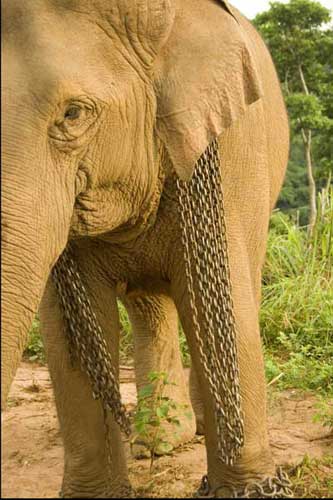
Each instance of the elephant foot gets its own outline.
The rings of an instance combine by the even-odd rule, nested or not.
[[[226,486],[223,485],[212,488],[210,484],[207,475],[203,477],[201,485],[199,489],[194,496],[197,498],[293,498],[292,485],[288,477],[287,473],[282,470],[282,468],[278,468],[275,475],[271,476],[266,476],[257,481],[247,483],[245,486],[235,487],[230,485]]]
[[[75,486],[63,485],[62,489],[59,493],[59,498],[135,498],[135,493],[130,484],[126,483],[127,484],[111,485],[105,485],[96,489],[86,488],[88,487],[83,488],[76,485]]]

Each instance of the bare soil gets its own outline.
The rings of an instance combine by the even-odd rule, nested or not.
[[[47,368],[34,364],[24,362],[19,369],[11,391],[8,408],[2,415],[2,498],[57,498],[60,487],[63,467],[63,451],[50,380]],[[277,464],[287,466],[289,470],[301,462],[305,456],[319,459],[333,455],[333,435],[328,433],[328,429],[311,421],[316,411],[316,396],[300,394],[295,391],[286,391],[281,393],[270,394],[269,427],[271,445]],[[205,447],[202,437],[196,437],[192,442],[182,447],[171,455],[157,459],[152,477],[149,473],[149,460],[133,460],[128,449],[130,475],[133,485],[141,497],[171,497],[181,498],[192,497],[193,493],[198,487],[202,476],[206,471]],[[132,410],[136,401],[136,394],[133,371],[121,370],[121,389],[125,404]],[[325,468],[325,475],[333,477],[333,462],[329,461]],[[321,498],[331,498],[329,493]]]

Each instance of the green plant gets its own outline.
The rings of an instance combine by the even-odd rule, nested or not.
[[[186,338],[183,330],[179,321],[179,343],[181,354],[183,365],[185,367],[190,367],[191,363],[191,358]]]
[[[307,176],[307,183],[309,190],[309,233],[312,234],[317,218],[316,193],[319,186],[317,182],[318,171],[332,172],[332,151],[333,107],[331,77],[331,66],[328,62],[328,56],[332,51],[333,42],[332,13],[319,2],[311,0],[289,0],[288,2],[272,1],[268,10],[257,15],[254,22],[266,41],[275,63],[284,92],[289,114],[289,120],[293,137],[297,137],[303,144],[304,159],[300,161]],[[303,185],[296,185],[296,191]]]
[[[157,450],[168,453],[172,450],[172,446],[167,439],[167,434],[164,426],[165,422],[169,424],[174,428],[180,427],[180,422],[178,416],[181,411],[185,411],[185,415],[189,418],[192,418],[191,413],[186,411],[186,405],[179,405],[171,398],[164,394],[168,385],[177,385],[169,380],[166,372],[152,372],[148,375],[149,383],[139,391],[137,409],[134,416],[135,434],[132,440],[132,445],[136,442],[143,442],[149,451],[150,455],[150,473],[152,473],[155,458]]]
[[[327,399],[323,398],[321,398],[319,402],[316,404],[316,408],[318,411],[313,417],[313,422],[317,422],[321,423],[324,427],[327,427],[333,431],[333,402],[331,401],[327,401]]]
[[[292,468],[289,472],[289,475],[293,485],[294,494],[295,498],[331,498],[333,487],[332,475],[333,467],[333,458],[331,454],[319,458],[312,458],[308,455],[305,455],[302,461],[297,466]]]
[[[321,193],[318,199],[318,219],[311,238],[305,229],[299,226],[296,220],[280,212],[276,212],[272,215],[266,262],[263,273],[262,303],[260,320],[266,355],[266,371],[269,381],[281,373],[284,375],[278,381],[278,388],[293,387],[303,389],[319,390],[323,393],[333,393],[333,317],[331,312],[333,300],[333,275],[332,271],[333,253],[333,189],[329,188]]]
[[[45,354],[44,347],[40,330],[40,323],[37,315],[33,321],[33,322],[28,335],[28,342],[24,352],[24,356],[30,360],[28,361],[37,361],[45,364]]]
[[[131,325],[128,316],[127,312],[123,304],[118,300],[117,302],[118,306],[120,325],[120,357],[121,363],[126,364],[132,361],[133,357],[133,338]]]

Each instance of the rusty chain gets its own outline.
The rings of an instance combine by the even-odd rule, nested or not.
[[[196,337],[206,373],[215,403],[215,412],[218,436],[218,453],[224,463],[232,465],[243,444],[243,421],[240,410],[240,399],[235,327],[230,287],[224,219],[222,194],[219,169],[218,144],[215,140],[207,149],[197,162],[192,180],[188,183],[177,180],[182,236],[185,253],[185,266]],[[79,273],[70,242],[51,271],[60,299],[66,324],[66,331],[71,358],[77,357],[92,386],[94,399],[101,399],[103,409],[111,411],[116,421],[126,433],[130,434],[130,423],[124,407],[121,402],[118,378],[100,326],[93,310],[86,290]],[[203,318],[204,327],[200,329],[199,316]]]
[[[130,421],[125,408],[121,401],[118,377],[101,328],[94,312],[86,289],[78,270],[77,265],[71,244],[68,244],[58,260],[52,271],[53,280],[56,286],[61,304],[66,325],[66,334],[69,344],[71,359],[78,358],[82,371],[87,374],[93,391],[94,400],[101,400],[103,409],[111,412],[115,420],[126,434],[130,436]]]
[[[276,476],[267,476],[262,478],[262,480],[252,482],[239,489],[229,486],[228,487],[220,486],[213,489],[210,486],[207,476],[203,476],[201,486],[197,494],[197,497],[210,498],[218,498],[221,490],[224,491],[228,490],[228,498],[293,498],[292,485],[288,476],[280,466],[276,472]]]
[[[185,260],[185,269],[195,337],[206,377],[213,397],[218,439],[217,440],[218,456],[226,465],[232,465],[240,454],[244,439],[244,428],[241,405],[236,339],[236,331],[231,292],[231,287],[226,238],[226,231],[220,173],[218,142],[214,140],[196,163],[193,175],[189,183],[177,179],[180,223]]]
[[[224,209],[218,143],[216,138],[197,161],[191,181],[187,182],[176,179],[182,243],[184,252],[186,279],[195,337],[213,399],[217,433],[217,447],[218,457],[225,465],[233,465],[240,455],[244,442],[244,425],[241,405],[235,319],[233,309]],[[82,370],[86,373],[91,384],[94,398],[101,401],[103,411],[107,446],[108,466],[111,467],[111,446],[106,412],[111,412],[115,420],[126,434],[130,435],[130,419],[121,400],[118,377],[101,329],[91,305],[87,291],[80,276],[71,243],[69,243],[52,270],[52,276],[58,292],[66,325],[66,332],[71,360],[78,359]],[[286,475],[280,470],[275,478],[265,478],[261,483],[252,483],[241,491],[232,490],[235,498],[249,498],[254,494],[260,494],[263,498],[291,497],[290,483]],[[208,478],[204,476],[200,490],[203,496],[211,496]]]
[[[196,163],[194,174],[190,182],[186,183],[176,179],[180,211],[180,217],[185,258],[185,268],[195,333],[205,371],[214,400],[218,439],[218,456],[224,463],[232,465],[239,454],[243,443],[243,422],[241,411],[236,343],[236,336],[227,253],[225,228],[217,141],[214,141]],[[79,273],[71,245],[69,243],[51,272],[59,294],[63,310],[71,358],[78,357],[82,370],[87,374],[93,389],[93,398],[101,400],[104,409],[111,411],[116,421],[128,435],[130,431],[130,423],[124,407],[121,403],[119,384],[103,334],[92,307],[86,290]],[[198,319],[203,319],[203,327]]]

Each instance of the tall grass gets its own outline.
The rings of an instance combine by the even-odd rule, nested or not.
[[[266,368],[269,379],[283,373],[280,382],[281,386],[294,387],[332,392],[333,388],[333,214],[333,187],[322,192],[318,198],[318,220],[312,237],[308,237],[307,228],[299,227],[296,221],[279,212],[274,213],[271,222],[266,261],[263,276],[263,290],[260,323],[267,356]]]
[[[127,312],[123,304],[118,300],[118,307],[120,323],[120,362],[125,365],[132,364],[134,351],[131,322],[130,324]]]

